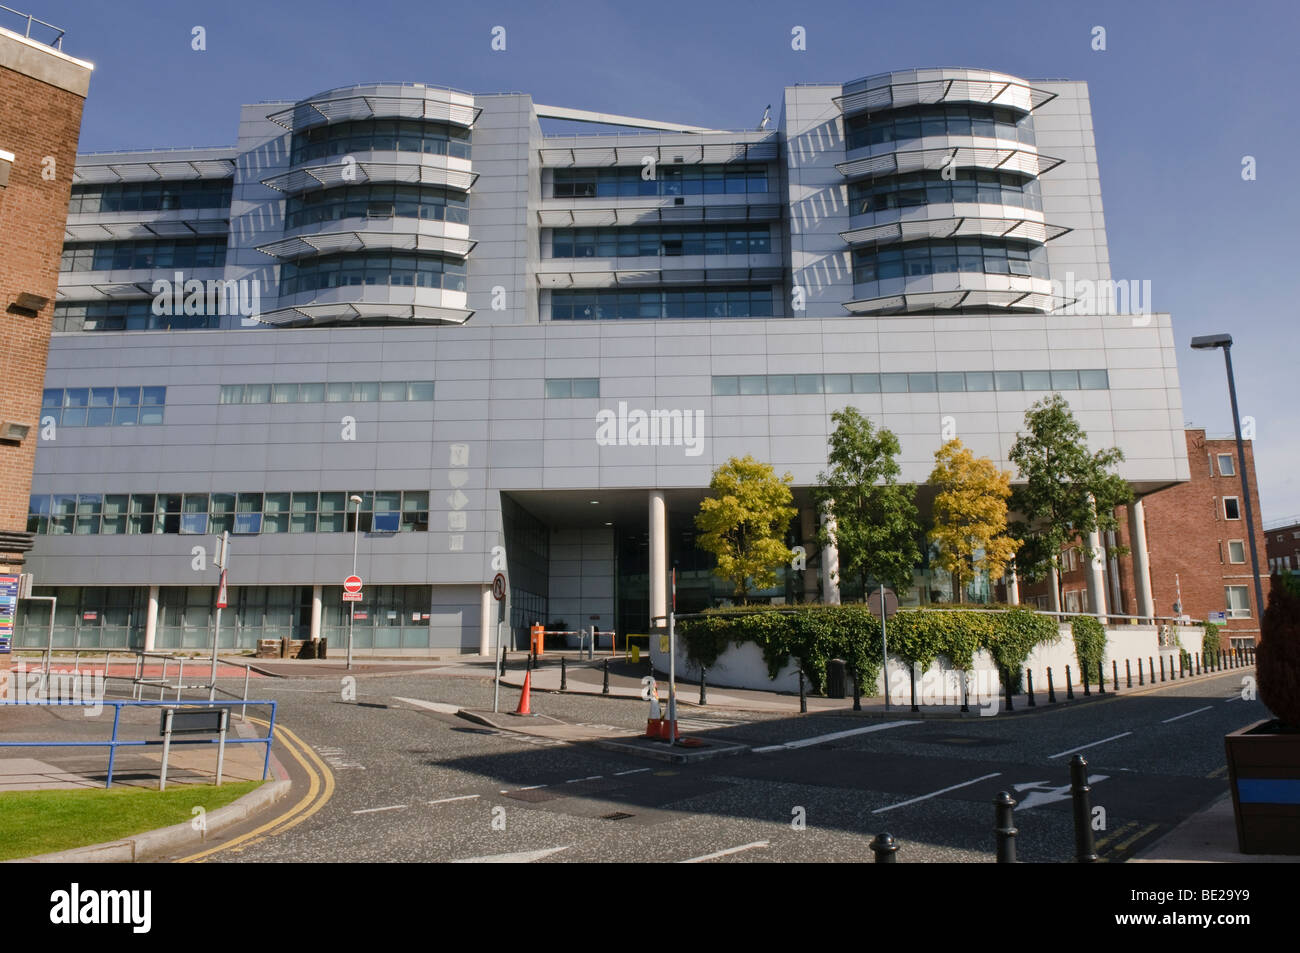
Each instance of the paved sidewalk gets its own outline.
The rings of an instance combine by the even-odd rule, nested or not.
[[[1300,856],[1242,854],[1238,848],[1232,798],[1230,792],[1207,808],[1189,817],[1163,838],[1130,859],[1129,863],[1300,863]]]

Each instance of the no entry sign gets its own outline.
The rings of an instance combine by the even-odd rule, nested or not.
[[[357,593],[361,592],[363,584],[361,577],[355,575],[351,575],[345,579],[343,586],[345,592],[352,593]]]

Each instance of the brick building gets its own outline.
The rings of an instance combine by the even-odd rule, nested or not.
[[[1259,639],[1259,614],[1254,602],[1250,555],[1235,438],[1209,439],[1203,429],[1185,430],[1191,480],[1147,495],[1139,500],[1145,532],[1152,606],[1156,616],[1186,615],[1200,621],[1215,612],[1226,612],[1227,620],[1222,633],[1224,646]],[[1101,610],[1124,615],[1146,615],[1136,590],[1137,573],[1131,553],[1119,558],[1108,557],[1103,568],[1104,602]],[[1088,565],[1077,547],[1063,553],[1063,611],[1097,611],[1088,593]],[[1265,599],[1268,594],[1267,566],[1263,563],[1265,544],[1251,440],[1244,442],[1245,454]],[[1133,551],[1133,519],[1128,507],[1120,508],[1120,532],[1102,542],[1108,547],[1117,544]],[[1051,605],[1050,587],[1043,583],[1025,588],[1025,601],[1048,609]]]
[[[62,30],[4,11],[0,23],[0,163],[0,565],[0,577],[20,573],[34,538],[27,530],[27,511],[38,435],[43,386],[69,201],[84,102],[93,66],[62,53]],[[5,605],[0,605],[0,643],[6,640],[12,598],[12,585],[4,587]],[[4,29],[3,24],[18,25],[22,33]],[[7,666],[8,655],[0,655],[0,666]]]
[[[1300,518],[1292,518],[1270,525],[1265,531],[1266,549],[1264,556],[1270,574],[1286,572],[1300,573]]]

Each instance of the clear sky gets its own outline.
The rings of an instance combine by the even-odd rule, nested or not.
[[[1265,522],[1300,514],[1300,444],[1294,424],[1297,399],[1297,254],[1300,249],[1300,131],[1296,72],[1300,6],[1293,0],[1262,2],[1053,2],[1049,0],[889,3],[848,0],[791,3],[655,0],[446,3],[381,0],[105,2],[101,0],[6,0],[11,5],[67,30],[64,51],[96,64],[80,142],[82,151],[235,144],[241,103],[298,99],[329,88],[374,81],[428,82],[479,92],[526,91],[541,103],[615,112],[719,128],[752,128],[788,84],[846,80],[895,69],[931,66],[979,66],[1030,78],[1070,78],[1090,85],[1113,277],[1152,281],[1154,308],[1173,314],[1186,422],[1220,436],[1233,431],[1222,357],[1186,346],[1194,334],[1231,332],[1242,415],[1255,419],[1257,465]],[[791,50],[791,28],[806,27],[807,51]],[[506,27],[506,51],[491,51],[491,29]],[[207,50],[191,50],[191,29],[206,28]],[[1257,179],[1242,180],[1242,157],[1255,157]],[[1094,26],[1106,29],[1106,51],[1092,50]]]

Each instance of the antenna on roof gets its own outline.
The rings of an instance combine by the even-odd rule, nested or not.
[[[758,131],[765,131],[769,126],[771,119],[771,105],[769,104],[765,109],[763,116],[757,128]]]

